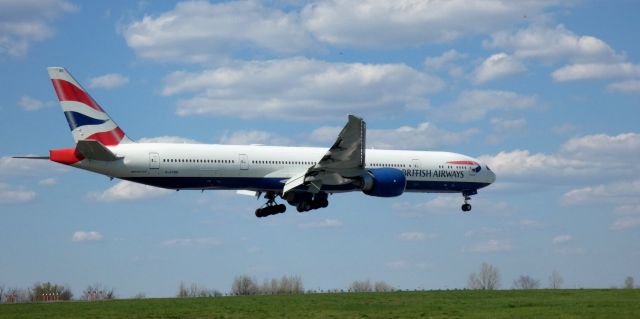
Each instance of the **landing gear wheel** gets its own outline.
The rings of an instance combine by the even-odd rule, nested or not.
[[[463,204],[461,208],[463,212],[466,212],[471,211],[472,207],[471,204],[466,203],[468,204]]]
[[[276,204],[275,200],[277,196],[274,192],[267,192],[264,197],[267,199],[267,203],[262,207],[255,210],[255,216],[259,218],[282,213],[286,212],[286,205],[282,204]]]

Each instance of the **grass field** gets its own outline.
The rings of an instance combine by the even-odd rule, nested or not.
[[[0,305],[0,319],[17,318],[640,318],[640,289],[630,290],[615,289],[611,290],[537,290],[525,291],[517,290],[495,291],[444,291],[373,293],[317,294],[278,296],[252,296],[211,298],[118,300],[95,302],[67,302]]]

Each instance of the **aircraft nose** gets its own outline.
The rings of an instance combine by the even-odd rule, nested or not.
[[[496,180],[496,175],[493,171],[487,170],[488,172],[488,181],[490,184],[495,182]]]

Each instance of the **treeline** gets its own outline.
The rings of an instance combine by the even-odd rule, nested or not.
[[[481,266],[479,271],[470,274],[468,278],[467,288],[474,290],[495,290],[501,288],[501,276],[498,268],[485,262]],[[542,287],[540,280],[527,275],[521,275],[514,280],[511,286],[512,289],[538,289]],[[548,289],[561,289],[564,282],[562,275],[558,271],[553,271],[548,278]],[[621,288],[628,289],[634,289],[639,287],[635,285],[634,278],[627,275]],[[614,286],[610,288],[618,288]]]
[[[66,301],[73,300],[74,295],[68,285],[61,285],[48,282],[42,283],[39,282],[28,288],[7,288],[3,285],[0,285],[0,303],[13,303],[36,302],[43,302]],[[88,286],[82,293],[79,300],[104,300],[115,299],[115,294],[113,289],[108,289],[99,284],[94,284]]]
[[[279,278],[265,279],[260,283],[253,277],[246,275],[235,276],[228,293],[223,293],[218,290],[210,289],[195,283],[187,286],[183,281],[179,285],[176,297],[183,298],[233,296],[256,295],[278,295],[312,293],[379,292],[391,292],[397,289],[383,281],[357,280],[352,282],[347,289],[319,290],[305,290],[302,278],[298,276],[284,276]],[[66,301],[73,300],[74,296],[68,285],[61,285],[48,282],[42,283],[38,282],[26,289],[8,288],[0,284],[0,303],[47,302]],[[491,290],[500,289],[502,285],[500,272],[498,268],[488,263],[482,263],[479,271],[469,274],[466,289],[479,290]],[[116,299],[114,288],[108,288],[98,283],[86,287],[77,300],[94,301]],[[511,289],[537,289],[542,288],[541,280],[532,277],[528,275],[521,275],[512,282]],[[547,289],[561,289],[564,281],[562,276],[556,270],[549,275]],[[637,288],[633,277],[629,276],[624,279],[622,288],[631,289]],[[137,299],[145,298],[144,293],[140,293],[133,297]]]

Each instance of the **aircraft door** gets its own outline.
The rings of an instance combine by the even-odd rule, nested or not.
[[[248,155],[246,154],[239,154],[239,158],[240,170],[248,170],[249,168],[249,164]]]
[[[413,167],[414,168],[419,168],[421,167],[420,162],[420,160],[418,159],[412,159]]]
[[[150,154],[149,152],[149,169],[151,174],[159,174],[160,162],[159,154],[155,152],[151,152]]]

